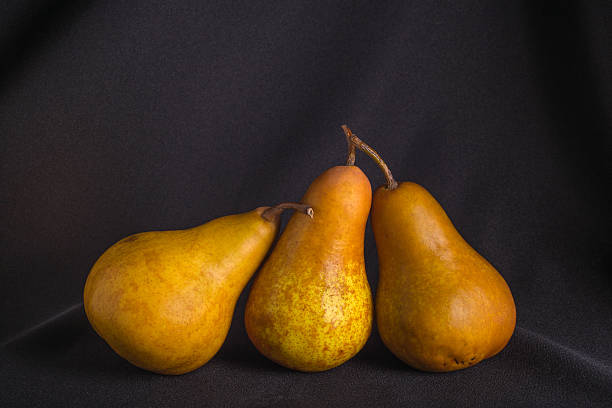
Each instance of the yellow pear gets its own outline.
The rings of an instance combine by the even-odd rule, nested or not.
[[[217,353],[228,333],[236,302],[241,292],[267,253],[278,231],[280,214],[284,208],[293,208],[313,216],[309,206],[287,203],[272,207],[261,207],[246,213],[222,217],[190,229],[171,231],[157,231],[135,234],[121,240],[104,252],[90,271],[84,289],[84,305],[87,316],[94,329],[116,353],[138,367],[161,374],[182,374],[198,368],[208,361]]]
[[[248,336],[259,351],[274,362],[291,369],[308,372],[328,370],[343,363],[355,355],[364,345],[370,334],[373,315],[372,295],[365,272],[364,255],[364,233],[371,202],[371,186],[365,174],[352,163],[349,156],[349,165],[333,167],[322,174],[310,185],[302,201],[313,208],[315,215],[313,221],[293,215],[273,251],[256,277],[248,299],[245,314],[245,323]]]
[[[440,205],[426,189],[412,182],[397,183],[386,165],[379,155],[346,128],[347,135],[362,150],[371,156],[383,170],[387,178],[387,185],[375,191],[372,208],[372,223],[379,259],[379,280],[376,298],[376,310],[377,326],[384,344],[399,358],[412,367],[427,371],[453,371],[471,366],[500,352],[508,342],[515,328],[516,314],[514,301],[508,285],[499,273],[461,237]]]

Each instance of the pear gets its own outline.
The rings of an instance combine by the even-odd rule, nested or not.
[[[93,328],[117,354],[138,367],[161,374],[181,374],[194,370],[209,361],[220,348],[228,332],[236,302],[241,292],[267,253],[278,231],[280,214],[286,208],[293,208],[312,216],[312,209],[303,205],[286,203],[273,207],[261,207],[246,213],[222,217],[187,230],[143,232],[124,238],[105,251],[90,271],[84,289],[84,305],[86,314]]]
[[[373,313],[372,295],[365,271],[364,256],[364,234],[371,203],[371,185],[363,172],[351,163],[351,155],[346,165],[329,168],[310,185],[302,201],[313,208],[315,215],[312,221],[293,215],[278,242],[256,277],[249,295],[245,312],[245,323],[248,336],[257,349],[265,356],[284,367],[305,372],[324,371],[340,365],[355,355],[363,347],[371,332]]]
[[[386,175],[387,185],[375,191],[372,208],[372,223],[379,259],[379,280],[376,297],[376,312],[377,326],[383,342],[397,357],[416,369],[437,372],[451,371],[469,367],[500,352],[512,337],[516,320],[515,304],[508,285],[496,269],[467,243],[455,228],[442,207],[426,189],[412,182],[397,183],[385,163],[375,151],[345,128],[350,140],[375,160]]]

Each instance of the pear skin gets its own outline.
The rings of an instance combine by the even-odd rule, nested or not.
[[[274,249],[256,277],[248,299],[245,314],[245,323],[248,336],[259,351],[274,362],[291,369],[307,372],[328,370],[343,363],[352,357],[363,347],[371,332],[373,313],[372,295],[365,272],[364,253],[364,233],[371,202],[371,185],[363,172],[355,166],[337,166],[326,171],[313,182],[303,198],[303,202],[313,208],[315,214],[312,220],[296,215],[292,217]]]
[[[182,374],[200,367],[215,355],[224,341],[228,332],[236,302],[241,292],[267,253],[277,233],[279,225],[279,208],[261,207],[250,212],[218,218],[200,226],[185,230],[148,232],[132,235],[119,241],[104,252],[91,269],[84,288],[84,305],[86,314],[93,328],[117,354],[138,367],[161,374]]]
[[[453,371],[471,366],[500,352],[508,342],[515,328],[516,314],[514,301],[508,285],[499,273],[461,237],[442,208],[426,189],[414,183],[404,182],[392,190],[380,186],[374,194],[372,214],[372,222],[379,258],[379,280],[376,298],[376,310],[377,326],[384,344],[399,358],[412,367],[426,371]]]

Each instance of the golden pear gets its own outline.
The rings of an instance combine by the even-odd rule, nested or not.
[[[469,367],[500,352],[512,337],[516,320],[515,304],[508,285],[500,274],[462,238],[440,205],[426,189],[412,182],[397,183],[378,154],[347,129],[352,141],[379,164],[387,176],[387,186],[379,187],[374,194],[372,210],[372,223],[379,259],[379,280],[376,297],[376,316],[378,330],[385,345],[399,358],[412,367],[427,371],[451,371]]]
[[[291,369],[308,372],[328,370],[343,363],[352,357],[363,347],[371,332],[373,309],[371,291],[366,277],[364,259],[364,233],[371,202],[371,185],[363,172],[353,165],[334,167],[324,172],[310,185],[302,201],[313,208],[315,215],[312,221],[293,215],[273,251],[256,277],[249,296],[245,313],[245,323],[248,336],[259,351],[274,362]]]
[[[228,333],[236,302],[241,292],[267,253],[278,231],[280,212],[285,208],[294,208],[312,214],[312,210],[306,206],[294,204],[284,204],[274,207],[261,207],[249,212],[215,219],[200,226],[184,230],[144,232],[124,238],[109,248],[97,261],[88,275],[84,290],[84,305],[86,314],[94,329],[116,353],[138,367],[161,374],[182,374],[198,368],[208,361],[217,353]]]

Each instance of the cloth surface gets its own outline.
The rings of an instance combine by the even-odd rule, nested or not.
[[[1,240],[0,407],[127,406],[472,406],[610,406],[612,395],[612,286],[609,257],[609,173],[612,112],[611,3],[602,1],[508,2],[472,1],[306,2],[96,1],[5,0],[0,15]],[[471,368],[448,374],[422,373],[402,364],[384,347],[375,329],[364,349],[351,361],[326,373],[306,374],[286,370],[261,356],[247,339],[243,319],[248,286],[237,305],[231,329],[222,350],[203,368],[182,376],[160,376],[137,369],[114,354],[89,326],[82,307],[82,289],[90,267],[107,246],[134,232],[190,227],[224,215],[300,198],[312,180],[326,169],[345,162],[346,142],[339,126],[344,123],[381,153],[398,180],[421,183],[437,198],[466,240],[498,269],[511,287],[517,307],[517,329],[507,348],[498,355]],[[369,223],[365,240],[366,269],[373,291],[377,281],[377,252]],[[366,155],[357,154],[357,162],[376,188],[385,180]]]

